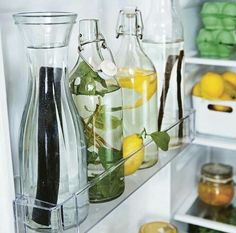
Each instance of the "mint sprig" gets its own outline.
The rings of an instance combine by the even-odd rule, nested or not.
[[[157,131],[150,134],[148,134],[145,128],[144,128],[140,135],[141,136],[143,136],[145,138],[148,136],[152,137],[151,138],[157,146],[159,148],[164,151],[168,151],[169,147],[170,138],[169,134],[165,131]]]

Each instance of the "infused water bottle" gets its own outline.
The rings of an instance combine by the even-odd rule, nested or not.
[[[29,71],[29,77],[28,96],[22,117],[19,144],[20,168],[20,194],[27,198],[35,199],[35,205],[42,208],[29,208],[25,213],[25,219],[26,228],[36,232],[40,231],[51,232],[57,218],[46,209],[52,206],[61,205],[61,210],[63,225],[66,228],[73,227],[76,223],[84,220],[88,213],[88,193],[84,192],[78,199],[78,203],[62,204],[67,200],[72,197],[87,185],[87,175],[85,139],[81,123],[79,118],[69,90],[68,72],[67,63],[69,38],[72,27],[75,22],[77,15],[72,13],[58,12],[31,12],[29,13],[20,13],[14,15],[15,22],[21,30],[27,49],[27,55]],[[79,214],[79,220],[76,219]]]
[[[183,28],[180,19],[177,14],[174,0],[153,0],[151,6],[151,10],[145,23],[144,37],[143,40],[144,50],[152,60],[155,66],[158,76],[159,85],[158,86],[158,130],[164,130],[182,118],[184,113],[184,91],[183,68],[183,58],[184,54],[183,47],[184,43],[183,32]],[[170,147],[174,147],[180,145],[184,134],[183,124],[180,124],[175,130],[170,132],[171,141],[170,142]]]
[[[143,28],[141,14],[139,10],[132,8],[126,8],[120,11],[117,26],[117,38],[120,38],[121,44],[117,54],[118,78],[119,83],[122,88],[123,98],[123,129],[124,137],[133,134],[140,134],[144,129],[147,133],[151,133],[157,131],[157,75],[154,66],[148,56],[144,52],[141,46],[140,41],[142,37]],[[140,168],[145,168],[153,166],[158,160],[157,151],[157,147],[154,143],[145,148],[145,152],[144,161]],[[147,142],[148,139],[144,139],[144,143]]]
[[[70,88],[74,102],[82,119],[87,145],[87,151],[88,159],[87,163],[88,169],[88,180],[92,181],[112,166],[114,166],[122,157],[122,99],[121,90],[116,79],[117,69],[111,51],[107,46],[104,38],[100,31],[97,19],[84,19],[79,22],[80,33],[79,36],[79,55],[78,60],[70,75]],[[90,202],[105,202],[114,199],[122,194],[124,190],[124,174],[123,165],[110,173],[104,178],[91,187],[89,191]]]

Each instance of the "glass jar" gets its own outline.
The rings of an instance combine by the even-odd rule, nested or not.
[[[234,195],[233,169],[231,166],[222,164],[213,163],[209,163],[204,165],[201,169],[201,177],[198,186],[198,190],[199,198],[204,202],[207,204],[215,206],[222,206],[230,204],[231,201]]]
[[[117,38],[119,37],[121,42],[119,50],[116,56],[118,71],[118,79],[119,83],[122,88],[123,100],[123,132],[125,137],[134,134],[141,134],[145,129],[147,133],[157,132],[157,75],[154,66],[149,58],[142,49],[140,41],[142,37],[142,33],[143,29],[141,12],[134,8],[126,8],[121,10],[119,16],[117,26]],[[158,159],[157,151],[157,147],[155,143],[145,148],[144,161],[140,168],[142,169],[150,167],[157,163]],[[148,138],[144,139],[144,143],[148,141]]]
[[[70,87],[74,102],[77,108],[83,123],[87,144],[87,151],[88,159],[87,163],[88,169],[88,180],[91,181],[97,177],[106,170],[117,163],[122,157],[122,129],[123,125],[122,116],[122,97],[121,90],[116,79],[116,75],[117,69],[115,65],[113,57],[110,50],[107,46],[104,38],[100,31],[99,25],[99,21],[95,19],[84,19],[79,22],[80,37],[79,38],[79,56],[77,62],[70,75]],[[116,198],[122,194],[124,190],[124,174],[123,165],[113,171],[89,189],[89,194],[90,202],[105,202]]]
[[[144,50],[151,59],[155,66],[158,76],[158,130],[164,130],[175,123],[184,116],[184,80],[183,76],[184,40],[183,27],[180,18],[177,13],[176,6],[176,0],[152,0],[151,8],[145,23],[143,41]],[[184,135],[184,126],[182,122],[176,129],[170,132],[170,148],[180,146]]]
[[[177,228],[170,224],[171,223],[163,222],[149,222],[151,223],[147,223],[143,225],[142,225],[139,231],[139,233],[178,233],[178,232]]]
[[[81,123],[76,113],[76,109],[73,103],[72,97],[69,90],[67,60],[68,44],[72,27],[75,22],[77,15],[72,13],[60,12],[30,12],[28,13],[20,13],[14,15],[14,19],[22,33],[27,49],[27,55],[29,71],[28,97],[24,110],[21,123],[19,146],[20,166],[20,194],[30,198],[35,199],[35,203],[41,202],[43,207],[48,207],[62,203],[87,185],[86,147],[84,135]],[[83,221],[88,213],[88,194],[85,192],[78,200],[78,210],[75,204],[62,209],[64,218],[63,220],[66,227],[74,222],[78,211],[80,217],[79,222]],[[27,212],[28,227],[37,231],[39,229],[50,229],[53,219],[49,211],[34,208],[31,212]]]

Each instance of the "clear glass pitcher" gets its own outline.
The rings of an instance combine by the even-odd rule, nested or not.
[[[72,27],[75,22],[77,15],[72,13],[58,12],[36,12],[34,13],[20,13],[14,15],[14,20],[20,29],[27,47],[27,53],[29,72],[28,98],[24,110],[21,123],[19,146],[20,166],[20,180],[21,194],[33,198],[45,204],[46,209],[49,205],[54,205],[63,202],[87,184],[86,148],[82,126],[72,99],[69,89],[67,62],[67,49]],[[27,216],[29,228],[37,230],[42,229],[50,229],[53,220],[49,212],[37,210],[35,207]],[[63,209],[64,221],[73,223],[77,211],[80,213],[80,222],[87,216],[88,208],[88,196],[85,194],[78,202],[78,211],[75,204]]]
[[[122,97],[121,90],[116,79],[116,75],[117,69],[111,51],[107,46],[104,38],[100,31],[98,19],[84,19],[79,22],[80,33],[79,42],[79,56],[77,62],[70,75],[70,87],[74,101],[81,117],[83,124],[87,143],[88,165],[88,179],[91,181],[119,161],[122,157]],[[124,175],[123,166],[113,172],[89,189],[89,197],[91,202],[105,202],[114,199],[122,194],[124,190]]]
[[[153,0],[151,6],[150,12],[145,23],[143,43],[144,49],[145,51],[152,60],[154,64],[159,77],[158,94],[158,105],[159,109],[158,118],[158,129],[163,130],[176,122],[184,116],[184,93],[183,64],[184,51],[183,50],[184,43],[183,32],[181,21],[177,13],[175,0]],[[183,124],[181,124],[177,130],[172,132],[171,135],[170,147],[175,147],[181,144],[182,138],[184,134]]]
[[[123,98],[123,126],[124,136],[135,134],[141,134],[144,129],[148,134],[157,131],[157,75],[154,66],[148,56],[143,51],[140,41],[142,37],[143,28],[141,12],[134,8],[130,7],[122,10],[120,12],[117,25],[117,38],[119,37],[121,42],[118,53],[116,55],[118,70],[118,79],[119,83],[122,88]],[[157,151],[157,147],[154,143],[153,145],[145,149],[144,161],[141,166],[140,169],[151,167],[158,161]],[[148,141],[147,137],[144,142]]]

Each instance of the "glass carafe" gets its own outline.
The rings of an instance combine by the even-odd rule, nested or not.
[[[154,66],[151,61],[144,52],[139,41],[142,37],[142,32],[143,28],[141,14],[139,10],[132,8],[126,8],[120,11],[117,26],[117,38],[119,37],[121,41],[119,51],[116,56],[118,71],[118,80],[123,92],[123,130],[124,136],[135,134],[140,134],[145,129],[147,133],[151,133],[157,131],[157,75]],[[158,161],[157,150],[157,146],[154,144],[145,149],[144,161],[140,168],[145,168],[153,166]],[[144,141],[145,143],[148,139],[147,137]]]
[[[87,143],[88,165],[88,180],[91,181],[112,166],[122,158],[122,99],[121,90],[117,82],[115,77],[117,70],[110,50],[107,46],[104,38],[99,29],[98,20],[94,19],[84,19],[79,22],[80,33],[79,42],[79,55],[77,63],[72,71],[70,75],[70,87],[74,101],[81,117],[83,124]],[[97,184],[90,188],[89,195],[91,202],[105,202],[113,199],[121,195],[124,190],[124,172],[122,167],[112,172]]]
[[[41,201],[45,207],[62,203],[86,185],[87,181],[86,151],[84,135],[81,123],[79,118],[69,90],[69,84],[67,64],[67,49],[72,27],[75,22],[77,15],[72,13],[56,12],[34,12],[32,13],[20,13],[14,15],[14,19],[22,34],[27,48],[27,54],[29,71],[28,96],[21,122],[21,127],[19,145],[20,167],[20,187],[22,195]],[[27,213],[28,224],[30,229],[38,230],[41,229],[50,229],[53,219],[49,212],[33,209],[32,213]],[[87,216],[88,208],[88,195],[85,195],[78,200],[78,210],[75,204],[62,209],[65,222],[73,224],[77,211],[79,211],[80,219],[80,223]]]
[[[158,93],[158,105],[159,109],[158,118],[158,129],[163,130],[176,122],[184,116],[184,91],[183,68],[183,58],[184,54],[183,49],[183,28],[179,17],[178,17],[174,0],[153,0],[151,6],[151,10],[145,23],[143,43],[145,52],[148,54],[154,63],[159,78]],[[180,145],[184,133],[183,124],[180,124],[179,128],[171,133],[170,148]]]

